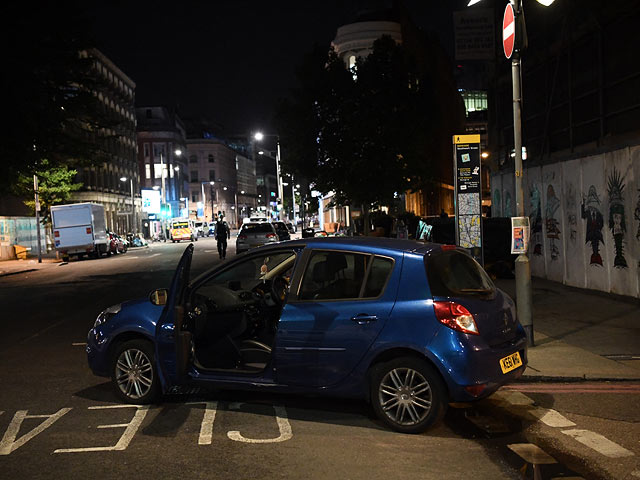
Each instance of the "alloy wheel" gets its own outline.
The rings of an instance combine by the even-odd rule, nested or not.
[[[139,399],[145,396],[151,390],[153,383],[153,366],[150,359],[142,350],[131,348],[123,351],[118,358],[115,369],[115,378],[120,391],[127,397],[133,400]]]
[[[430,384],[419,371],[409,368],[394,368],[385,375],[379,385],[378,394],[380,407],[389,420],[398,425],[405,426],[417,425],[429,415],[432,407],[432,392]]]

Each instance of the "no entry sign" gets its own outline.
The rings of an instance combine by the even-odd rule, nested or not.
[[[506,58],[511,58],[514,49],[515,39],[515,17],[513,8],[511,3],[507,3],[503,18],[502,28],[503,48]]]

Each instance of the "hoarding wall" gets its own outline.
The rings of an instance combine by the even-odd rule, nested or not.
[[[572,286],[592,289],[640,298],[640,146],[631,146],[596,155],[540,166],[525,167],[523,181],[525,200],[525,214],[530,217],[531,233],[529,251],[532,275],[560,282]],[[491,180],[492,198],[492,216],[515,216],[515,193],[513,189],[513,170],[493,173]]]
[[[0,217],[0,260],[5,260],[15,258],[15,254],[14,245],[19,245],[30,248],[30,255],[37,255],[37,234],[36,221],[35,217]],[[41,234],[41,243],[42,253],[47,253],[47,238],[45,234],[45,227],[40,224]]]

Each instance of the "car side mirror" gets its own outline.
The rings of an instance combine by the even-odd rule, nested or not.
[[[151,292],[149,299],[151,303],[158,306],[162,306],[166,305],[168,297],[168,289],[164,288],[160,289],[157,289]]]

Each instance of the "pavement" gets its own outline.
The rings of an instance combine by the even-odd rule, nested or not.
[[[640,380],[640,300],[628,297],[622,297],[595,291],[575,288],[543,279],[533,278],[533,320],[535,346],[528,349],[528,366],[521,380],[525,382],[558,381],[581,381]],[[43,256],[41,264],[34,256],[23,260],[0,261],[0,277],[55,267],[63,263],[53,252]],[[495,283],[515,300],[515,279],[498,279]]]

